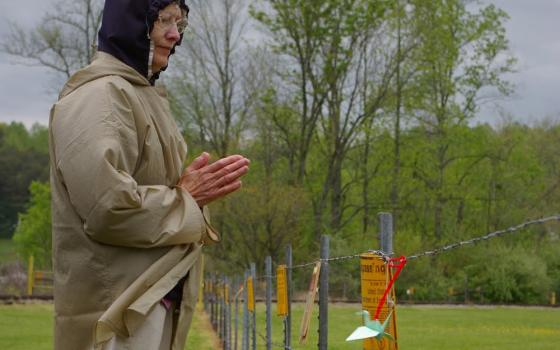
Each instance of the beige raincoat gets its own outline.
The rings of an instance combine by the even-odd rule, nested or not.
[[[197,297],[198,284],[201,273],[200,257],[202,242],[217,241],[218,237],[189,193],[175,186],[181,174],[186,154],[186,146],[171,115],[165,94],[134,69],[108,54],[99,52],[92,64],[78,72],[67,83],[51,111],[50,133],[54,274],[55,326],[55,350],[87,350],[98,348],[116,334],[126,337],[132,335],[155,305],[188,273],[184,286],[182,303],[174,320],[172,349],[183,350]]]

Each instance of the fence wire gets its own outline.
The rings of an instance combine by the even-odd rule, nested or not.
[[[291,269],[305,268],[306,267],[315,266],[318,261],[321,261],[322,263],[327,262],[333,262],[347,260],[351,259],[360,258],[363,254],[368,253],[373,253],[382,257],[382,259],[385,259],[389,256],[387,255],[381,251],[377,250],[368,250],[368,251],[357,254],[355,254],[343,256],[334,257],[325,259],[318,259],[314,261],[306,263],[295,265],[292,266]]]
[[[492,232],[480,237],[476,237],[466,240],[457,242],[438,248],[436,248],[419,253],[414,254],[406,257],[407,260],[411,260],[426,256],[433,256],[467,245],[474,244],[478,242],[487,240],[520,231],[530,226],[541,224],[552,221],[560,221],[560,214],[528,221],[505,229]],[[319,259],[310,262],[294,265],[290,269],[296,269],[314,266],[318,261],[325,262],[333,262],[351,259],[358,258],[365,253],[374,253],[386,261],[391,256],[379,250],[367,250],[369,251],[357,254],[334,257],[326,259]]]
[[[550,221],[560,221],[560,215],[556,215],[538,219],[524,222],[524,223],[501,230],[489,233],[483,236],[477,237],[462,241],[454,243],[438,248],[431,250],[426,251],[412,255],[407,257],[407,260],[410,260],[425,256],[434,256],[439,254],[443,252],[449,251],[466,245],[474,244],[481,241],[488,240],[492,238],[499,237],[504,235],[513,233],[524,229],[530,226],[538,224],[543,224]]]

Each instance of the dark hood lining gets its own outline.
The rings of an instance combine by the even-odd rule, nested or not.
[[[178,2],[179,5],[188,15],[189,9],[184,0],[106,0],[103,12],[103,16],[101,28],[98,37],[98,50],[109,53],[133,68],[149,80],[152,86],[159,77],[159,72],[148,78],[148,65],[150,50],[150,43],[149,34],[152,28],[160,10],[174,2]],[[175,46],[180,45],[184,34],[181,34],[181,37]],[[174,46],[170,53],[170,56],[176,51]],[[163,67],[162,71],[166,69],[168,67]]]

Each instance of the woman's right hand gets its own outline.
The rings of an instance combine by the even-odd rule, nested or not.
[[[233,155],[218,160],[208,165],[210,157],[207,152],[203,152],[200,156],[195,159],[184,171],[177,185],[184,189],[191,194],[200,207],[202,207],[217,199],[221,198],[239,189],[242,184],[240,177],[244,175],[248,172],[250,161],[246,158],[240,155]]]

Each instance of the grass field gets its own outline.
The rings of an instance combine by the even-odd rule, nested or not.
[[[405,306],[398,309],[399,348],[406,350],[410,349],[465,350],[494,350],[498,349],[511,350],[560,350],[560,309],[508,307],[435,307],[421,306],[409,307]],[[0,306],[0,349],[13,350],[43,350],[52,349],[52,304],[33,304],[31,305],[8,305]],[[351,349],[362,349],[360,342],[346,343],[344,340],[360,322],[359,317],[354,314],[357,310],[357,305],[335,305],[329,307],[329,348],[338,350]],[[216,339],[211,330],[206,315],[199,314],[195,317],[186,349],[206,350],[217,349]],[[292,349],[316,349],[317,339],[317,313],[313,314],[307,345],[299,345],[296,338],[302,313],[302,305],[296,305],[294,309],[293,336]],[[282,343],[282,329],[281,320],[274,316],[273,331],[274,343]],[[258,332],[264,335],[264,307],[258,304]],[[264,342],[258,337],[258,349],[264,349]]]
[[[397,316],[398,322],[399,348],[420,350],[425,349],[452,350],[494,350],[498,349],[519,350],[560,350],[560,309],[501,307],[426,307],[422,306],[406,307],[399,307]],[[354,315],[359,309],[359,305],[330,305],[329,310],[329,349],[363,349],[360,342],[346,342],[345,340],[360,323],[360,316]],[[299,307],[294,310],[293,338],[292,343],[294,349],[317,349],[317,307],[311,321],[307,345],[298,345],[297,336],[303,308]],[[282,342],[282,325],[276,316],[273,328],[274,342]],[[265,334],[264,326],[259,328],[260,333]],[[262,324],[263,320],[259,317],[258,324]],[[264,317],[262,309],[258,315]]]
[[[52,304],[28,304],[26,305],[0,305],[0,349],[5,350],[52,350],[53,307]],[[205,314],[197,314],[193,322],[186,348],[186,349],[207,350],[212,350],[217,349],[218,340],[215,335]]]

